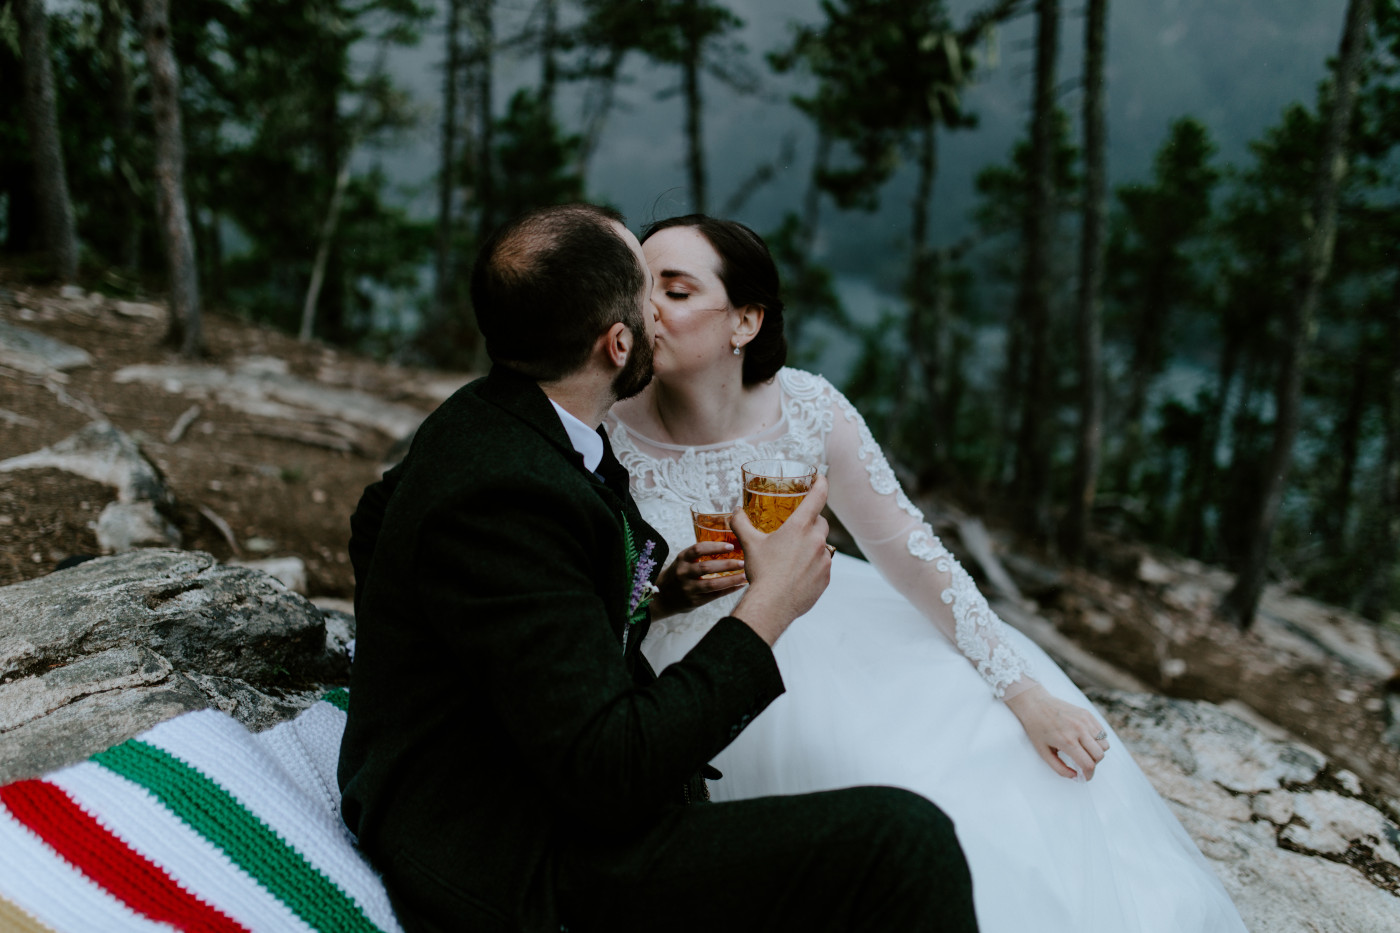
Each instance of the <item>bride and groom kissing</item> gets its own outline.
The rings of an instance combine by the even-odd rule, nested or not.
[[[1080,693],[1039,650],[1000,622],[903,493],[857,412],[821,377],[786,368],[778,278],[763,241],[742,225],[695,216],[654,224],[640,243],[614,212],[582,204],[536,210],[508,222],[481,247],[472,275],[472,303],[494,367],[428,416],[404,461],[367,489],[351,521],[358,642],[339,772],[345,821],[383,878],[406,930],[870,930],[1235,931],[1244,929],[1219,882],[1129,757],[1106,758],[1112,740]],[[712,559],[728,545],[692,543],[687,502],[731,496],[739,461],[771,456],[819,464],[826,473],[784,526],[765,536],[735,512],[743,562]],[[828,503],[871,562],[828,553],[822,507]]]

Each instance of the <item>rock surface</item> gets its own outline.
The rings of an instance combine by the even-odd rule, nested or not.
[[[320,696],[324,684],[344,683],[349,675],[344,651],[346,620],[338,618],[330,636],[321,610],[258,570],[220,565],[205,553],[152,548],[94,560],[46,576],[0,589],[0,783],[35,774],[81,759],[183,711],[215,706],[256,729],[288,718]]]
[[[1383,735],[1383,740],[1392,746],[1400,747],[1400,694],[1391,694],[1386,701],[1386,709],[1389,725]]]
[[[51,377],[71,369],[91,365],[92,357],[87,351],[67,344],[31,330],[0,322],[0,364],[33,375]]]
[[[1216,870],[1253,933],[1400,933],[1400,830],[1394,805],[1369,792],[1352,773],[1334,769],[1319,752],[1298,743],[1268,739],[1253,726],[1209,703],[1093,689],[1089,694]]]
[[[344,429],[350,426],[373,429],[396,439],[412,432],[424,418],[423,412],[411,406],[388,401],[355,389],[328,386],[289,374],[285,361],[266,357],[245,357],[228,369],[199,364],[169,365],[145,364],[125,367],[113,376],[118,383],[139,382],[163,387],[167,391],[193,398],[213,398],[230,407],[257,416],[308,426]],[[358,434],[348,439],[364,443]]]
[[[276,579],[288,590],[304,595],[308,594],[308,581],[305,563],[298,557],[282,557],[257,560],[239,560],[227,561],[232,566],[240,566],[260,571]]]
[[[1400,632],[1381,626],[1350,611],[1289,592],[1278,583],[1265,586],[1252,629],[1271,648],[1307,663],[1324,663],[1335,659],[1361,675],[1384,679],[1400,670]],[[1137,572],[1140,580],[1159,586],[1162,599],[1176,608],[1199,613],[1211,614],[1233,584],[1233,577],[1223,570],[1184,558],[1162,555],[1159,559],[1143,557]]]
[[[0,462],[0,472],[34,469],[53,468],[76,474],[113,487],[120,503],[149,502],[163,508],[173,504],[173,500],[158,470],[147,460],[134,440],[128,435],[107,422],[93,422],[72,435],[48,447]]]
[[[114,488],[117,498],[105,506],[94,527],[97,542],[103,553],[119,553],[142,547],[177,547],[182,543],[180,532],[165,514],[174,508],[174,499],[158,469],[147,459],[133,438],[106,421],[96,421],[49,447],[0,462],[0,473],[34,469],[56,469],[92,480]]]
[[[119,553],[145,547],[178,546],[181,542],[180,531],[150,502],[137,502],[133,503],[111,502],[104,508],[97,521],[95,531],[98,543],[104,553]]]

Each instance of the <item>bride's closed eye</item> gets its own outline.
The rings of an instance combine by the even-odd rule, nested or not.
[[[690,293],[671,291],[667,290],[665,293],[667,297],[676,300],[682,300],[690,297]]]

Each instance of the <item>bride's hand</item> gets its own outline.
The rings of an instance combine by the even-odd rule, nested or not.
[[[1061,752],[1075,763],[1086,780],[1091,779],[1096,766],[1103,758],[1109,746],[1104,727],[1092,712],[1054,698],[1042,685],[1037,685],[1006,701],[1007,705],[1018,718],[1042,759],[1059,774],[1068,778],[1076,777],[1076,773],[1061,760],[1057,752]]]
[[[658,618],[692,609],[705,604],[746,584],[747,580],[743,572],[727,576],[710,576],[727,571],[743,571],[744,561],[717,559],[700,563],[699,556],[725,553],[733,549],[731,544],[709,541],[695,544],[680,552],[674,562],[664,569],[657,579],[658,593],[652,617]]]

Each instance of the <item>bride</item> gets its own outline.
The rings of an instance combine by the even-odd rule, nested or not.
[[[657,671],[683,656],[736,602],[745,577],[713,575],[744,566],[728,558],[696,559],[729,550],[720,543],[696,544],[688,507],[709,502],[730,510],[738,503],[742,462],[780,457],[820,465],[829,479],[829,505],[870,562],[836,554],[828,591],[778,642],[774,650],[787,690],[713,762],[725,775],[711,786],[716,799],[736,799],[875,783],[907,787],[933,800],[952,817],[972,870],[976,908],[983,933],[1197,933],[1245,930],[1231,901],[1190,839],[1080,691],[1035,644],[1001,622],[901,489],[860,414],[822,377],[782,366],[786,355],[777,272],[763,240],[742,224],[693,215],[654,223],[642,236],[657,314],[654,381],[643,394],[615,405],[604,426],[614,451],[631,474],[633,494],[646,520],[665,535],[675,559],[661,576],[658,613],[642,648]]]

